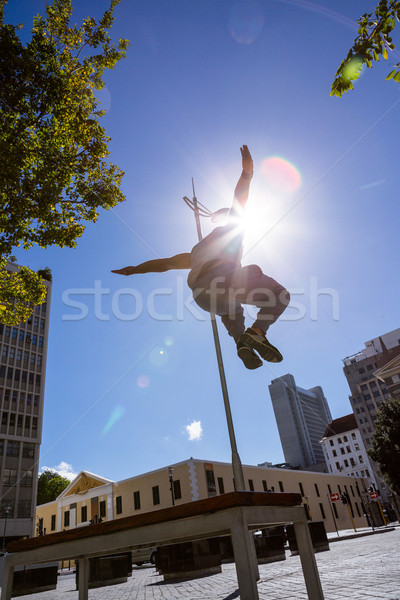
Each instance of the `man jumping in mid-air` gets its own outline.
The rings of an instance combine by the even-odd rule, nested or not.
[[[238,355],[248,369],[255,369],[263,364],[258,354],[265,360],[271,362],[280,362],[283,356],[267,339],[265,335],[270,325],[274,323],[288,306],[290,298],[289,292],[275,280],[265,275],[257,265],[241,266],[243,247],[243,227],[240,222],[242,214],[248,199],[250,183],[253,175],[253,160],[246,145],[241,148],[242,162],[242,172],[235,189],[233,203],[228,213],[227,224],[218,227],[194,246],[191,252],[179,254],[171,257],[147,261],[136,266],[130,266],[111,272],[125,275],[162,272],[174,269],[190,269],[188,284],[192,291],[195,302],[204,310],[220,316],[229,334],[236,342]],[[260,309],[256,320],[251,327],[245,330],[243,304],[255,305]]]

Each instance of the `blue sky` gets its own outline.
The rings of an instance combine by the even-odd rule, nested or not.
[[[197,240],[193,215],[181,198],[192,195],[191,177],[195,183],[198,200],[213,210],[229,205],[241,167],[239,147],[248,144],[256,166],[248,208],[254,224],[249,225],[244,264],[256,263],[292,291],[293,305],[270,331],[269,338],[284,354],[284,362],[250,372],[243,367],[225,330],[219,328],[239,452],[244,465],[284,460],[268,390],[270,380],[290,372],[301,387],[322,386],[334,418],[350,413],[349,392],[342,370],[342,359],[362,348],[365,341],[399,326],[398,229],[399,85],[384,79],[400,56],[396,53],[363,74],[352,92],[341,99],[328,96],[335,71],[356,36],[355,19],[375,5],[364,1],[310,2],[303,0],[262,0],[245,4],[226,0],[174,0],[170,2],[123,0],[117,8],[113,36],[130,38],[127,58],[105,76],[106,87],[101,96],[106,113],[103,123],[111,140],[111,160],[124,170],[123,188],[127,201],[101,216],[96,224],[88,226],[76,249],[15,250],[18,262],[36,269],[49,265],[54,276],[41,457],[41,467],[69,463],[75,473],[83,469],[117,480],[192,457],[230,461],[230,449],[209,318],[191,304],[184,271],[124,278],[110,273],[111,269],[190,250]],[[33,15],[44,11],[45,1],[10,1],[5,13],[8,22],[22,22],[29,33]],[[89,15],[100,17],[108,2],[79,0],[73,16],[77,22]],[[279,165],[284,179],[275,179],[269,167]],[[211,230],[207,220],[202,223],[205,234]]]

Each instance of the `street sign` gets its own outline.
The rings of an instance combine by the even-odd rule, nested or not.
[[[378,499],[378,493],[376,492],[371,492],[369,495],[371,499]]]
[[[338,493],[331,493],[330,495],[330,499],[332,502],[339,501],[340,499],[340,494]]]

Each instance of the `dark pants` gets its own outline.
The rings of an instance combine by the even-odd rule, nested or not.
[[[290,293],[274,279],[265,275],[257,265],[251,265],[244,267],[228,264],[221,264],[200,277],[196,282],[196,287],[192,288],[194,300],[200,307],[208,312],[219,315],[229,334],[236,339],[245,331],[245,324],[243,304],[253,305],[259,307],[257,318],[253,325],[265,333],[270,325],[274,323],[288,306],[290,299]]]

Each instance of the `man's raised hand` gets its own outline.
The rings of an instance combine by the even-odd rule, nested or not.
[[[119,274],[127,276],[135,273],[135,267],[133,266],[128,266],[121,269],[110,271],[113,273]]]
[[[242,168],[244,172],[245,173],[249,175],[253,175],[253,160],[249,150],[247,146],[243,145],[240,149],[242,157]]]

